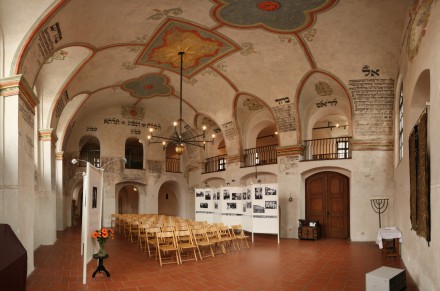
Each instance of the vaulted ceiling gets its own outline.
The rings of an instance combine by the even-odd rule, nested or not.
[[[337,102],[337,110],[328,113],[333,115],[343,113],[350,117],[352,106],[347,86],[349,80],[364,76],[363,68],[379,69],[382,78],[396,78],[398,61],[407,19],[409,1],[395,0],[382,1],[376,0],[282,0],[272,1],[250,0],[164,0],[158,1],[136,0],[125,1],[107,0],[65,0],[52,3],[30,30],[15,53],[13,71],[23,75],[39,97],[44,118],[42,126],[64,131],[74,122],[115,106],[133,117],[141,116],[145,122],[153,124],[168,124],[175,120],[179,110],[179,52],[184,51],[183,88],[183,116],[192,126],[211,122],[213,126],[223,129],[231,121],[239,125],[241,116],[246,119],[260,106],[272,110],[276,120],[276,112],[272,109],[282,103],[291,103],[292,116],[297,115],[298,126],[303,115],[313,116],[317,102]],[[22,5],[20,13],[32,13],[36,7]],[[296,131],[296,124],[285,130]]]

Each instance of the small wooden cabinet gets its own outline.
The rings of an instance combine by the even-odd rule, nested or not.
[[[298,238],[301,239],[309,239],[318,240],[320,237],[321,232],[321,228],[319,222],[320,221],[313,221],[300,219],[299,221],[298,234]]]

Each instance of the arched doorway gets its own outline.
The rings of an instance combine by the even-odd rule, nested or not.
[[[173,216],[178,216],[178,203],[176,193],[178,193],[178,184],[173,181],[166,182],[160,187],[158,197],[158,214]]]
[[[321,225],[321,234],[323,238],[328,238],[349,239],[349,178],[342,174],[336,172],[324,171],[308,177],[305,181],[306,215],[306,220],[318,220]]]
[[[129,214],[138,213],[139,211],[139,192],[138,190],[135,186],[131,185],[127,185],[120,189],[118,197],[118,213],[121,214]]]

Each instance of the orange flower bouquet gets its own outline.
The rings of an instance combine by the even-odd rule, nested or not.
[[[98,256],[100,256],[102,257],[106,255],[106,250],[105,252],[104,246],[106,242],[109,238],[113,239],[114,237],[114,233],[113,229],[104,227],[99,230],[95,230],[92,234],[92,237],[97,239],[99,246]]]

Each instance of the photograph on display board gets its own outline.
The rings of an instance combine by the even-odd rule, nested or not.
[[[232,200],[241,200],[241,193],[232,193]]]
[[[233,202],[228,202],[227,205],[227,209],[236,209],[237,207],[237,203]]]
[[[218,202],[214,202],[214,209],[218,209]]]
[[[216,196],[218,201],[219,199],[220,201],[220,192],[217,192]]]
[[[246,210],[246,204],[243,204],[243,211],[245,214]]]
[[[268,209],[277,209],[277,201],[265,201],[265,208]]]
[[[92,208],[97,208],[97,187],[93,187],[92,205]]]
[[[276,189],[274,188],[269,187],[265,187],[265,195],[276,195]]]
[[[205,200],[211,200],[211,192],[207,191],[205,193]]]
[[[196,197],[204,197],[204,195],[203,191],[199,191],[201,192],[196,192]]]
[[[212,196],[213,200],[217,200],[217,197],[216,192],[215,194],[214,192]]]
[[[251,207],[252,209],[252,203],[250,201],[246,203],[246,207],[250,209]]]
[[[243,192],[242,195],[242,199],[245,200],[247,199],[247,196],[246,192]]]
[[[200,208],[202,208],[207,209],[208,207],[208,203],[204,202],[201,202],[200,204]]]
[[[263,187],[256,187],[255,190],[255,199],[263,199],[262,188]]]
[[[251,200],[251,190],[249,189],[247,189],[247,200]]]
[[[230,198],[230,194],[229,190],[225,189],[223,192],[223,199],[225,200],[229,200]]]
[[[265,208],[262,206],[258,205],[254,205],[253,210],[254,213],[265,213]]]

